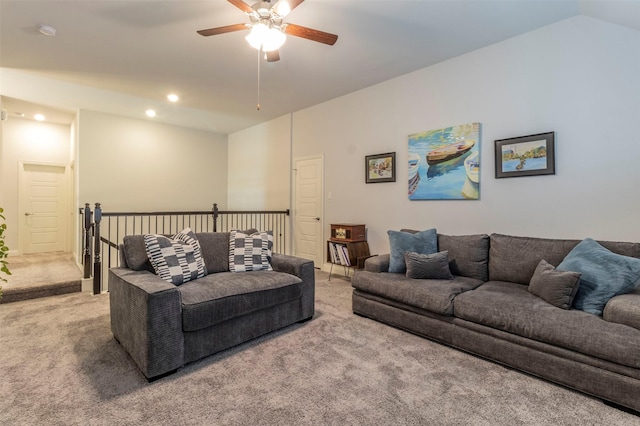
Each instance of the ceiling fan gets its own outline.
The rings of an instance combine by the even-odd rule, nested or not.
[[[296,7],[305,0],[277,0],[272,4],[271,0],[263,0],[250,5],[241,0],[227,0],[249,16],[250,23],[242,24],[236,24],[196,31],[203,36],[209,36],[249,29],[252,31],[246,38],[250,45],[257,49],[264,51],[268,62],[272,62],[280,60],[279,51],[288,34],[333,46],[337,40],[338,36],[333,34],[294,24],[284,22],[284,18]]]

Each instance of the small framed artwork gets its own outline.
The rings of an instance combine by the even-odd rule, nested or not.
[[[495,177],[500,178],[555,174],[555,132],[543,133],[507,139],[495,140]]]
[[[396,152],[371,155],[366,156],[365,161],[366,183],[396,182],[396,172],[395,168],[396,164]]]

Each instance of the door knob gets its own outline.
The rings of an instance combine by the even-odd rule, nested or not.
[[[25,215],[26,216],[30,216],[33,214],[31,213],[26,212]]]
[[[320,217],[315,217],[316,222],[317,221],[320,221]]]

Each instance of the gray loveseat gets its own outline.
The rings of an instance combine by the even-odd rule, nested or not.
[[[315,281],[313,261],[286,255],[273,254],[271,261],[273,271],[229,272],[229,233],[196,233],[208,275],[178,286],[164,280],[155,274],[147,256],[143,236],[126,236],[121,247],[121,267],[109,269],[109,283],[111,326],[113,335],[133,359],[145,377],[152,380],[173,372],[186,364],[281,328],[310,319],[314,314]]]
[[[364,271],[357,271],[352,278],[353,294],[353,312],[517,369],[619,405],[640,411],[640,289],[610,298],[601,316],[575,309],[562,309],[529,292],[529,283],[542,258],[556,267],[580,241],[520,237],[494,234],[490,235],[449,236],[437,234],[438,251],[447,251],[453,279],[433,279],[425,280],[408,278],[404,273],[388,273],[390,255],[381,255],[367,259]],[[640,244],[623,242],[599,242],[612,252],[640,259]]]

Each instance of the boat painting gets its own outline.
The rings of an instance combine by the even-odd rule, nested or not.
[[[408,194],[410,195],[414,192],[417,187],[420,180],[419,170],[420,158],[418,154],[413,153],[409,153],[408,166],[408,176],[409,174],[408,183]]]
[[[479,122],[416,133],[408,136],[409,169],[408,180],[408,196],[410,200],[426,200],[479,199],[479,186],[480,164],[479,158],[481,137],[481,127]]]
[[[479,183],[479,171],[480,169],[479,156],[478,152],[474,152],[474,153],[468,156],[464,161],[464,165],[467,176],[470,181],[474,183]]]
[[[475,140],[464,140],[462,141],[446,145],[427,152],[426,157],[428,165],[432,165],[451,160],[463,155],[473,148],[475,144]]]

